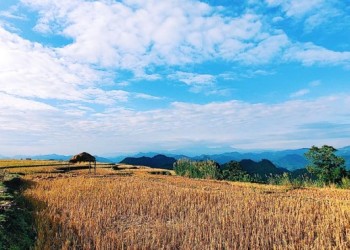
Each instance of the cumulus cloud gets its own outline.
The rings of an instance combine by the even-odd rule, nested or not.
[[[290,42],[287,36],[283,33],[282,34],[276,35],[268,36],[263,40],[256,46],[248,50],[244,53],[243,52],[240,56],[243,60],[243,62],[251,64],[265,64],[271,62],[272,59],[281,54],[286,47],[290,45]]]
[[[78,0],[70,1],[22,0],[22,3],[39,12],[36,29],[44,33],[53,32],[71,38],[73,42],[55,51],[61,56],[78,63],[98,65],[102,67],[120,70],[129,70],[133,72],[135,77],[139,79],[158,80],[162,78],[162,74],[146,73],[147,69],[160,66],[174,66],[199,63],[218,59],[247,64],[266,64],[278,58],[292,58],[308,65],[324,60],[328,63],[333,63],[340,60],[348,60],[347,52],[338,52],[314,45],[310,47],[310,43],[298,44],[290,40],[282,30],[275,30],[258,15],[252,12],[238,14],[234,16],[224,16],[223,8],[215,7],[199,1],[190,1],[184,0],[159,2],[154,0],[144,1],[90,1]],[[310,17],[310,23],[315,23],[318,18],[309,16],[319,9],[323,11],[330,9],[326,1],[320,0],[303,1],[295,0],[291,1],[265,0],[268,6],[281,8],[287,17]],[[334,59],[325,60],[330,54]]]
[[[267,4],[274,7],[279,6],[281,7],[288,17],[294,16],[299,17],[301,17],[305,15],[311,11],[313,11],[317,8],[320,8],[327,1],[321,0],[310,0],[306,1],[302,0],[266,0]]]
[[[40,18],[37,24],[41,27],[55,27],[56,32],[73,39],[74,42],[58,50],[62,55],[70,57],[75,60],[97,64],[107,67],[116,67],[131,70],[142,75],[143,70],[150,65],[178,65],[201,62],[209,59],[218,58],[235,61],[246,49],[252,49],[265,39],[259,35],[264,32],[259,16],[252,14],[246,14],[236,17],[226,17],[220,13],[220,9],[208,5],[202,2],[182,0],[174,1],[124,1],[120,2],[110,1],[45,1],[41,0],[31,1],[23,0],[24,3],[40,12]],[[39,28],[43,32],[49,32],[47,28]],[[271,48],[270,53],[274,53]]]
[[[54,51],[44,47],[40,44],[36,43],[32,43],[23,39],[17,35],[9,32],[0,27],[0,35],[2,39],[0,41],[0,90],[8,94],[26,97],[32,97],[46,99],[79,100],[84,98],[83,94],[79,91],[79,87],[92,85],[98,79],[99,73],[84,65],[69,62],[62,58],[57,57]]]
[[[177,72],[173,74],[168,76],[169,79],[176,80],[186,84],[186,85],[190,86],[190,91],[197,93],[204,91],[211,91],[216,88],[215,84],[216,80],[216,76],[209,74],[190,73],[188,72],[177,71]]]
[[[48,100],[56,100],[74,102],[79,102],[94,103],[106,105],[111,105],[121,102],[127,102],[130,94],[125,91],[116,89],[104,90],[104,85],[113,87],[112,75],[105,71],[97,70],[90,65],[82,63],[73,62],[67,58],[59,55],[54,49],[44,46],[38,43],[28,41],[13,33],[10,33],[0,26],[0,35],[2,39],[0,41],[0,91],[5,94],[25,98],[38,99],[44,102]]]
[[[288,18],[292,18],[297,21],[304,21],[304,29],[307,33],[311,31],[318,26],[329,21],[329,20],[339,16],[344,15],[343,11],[338,6],[341,1],[337,0],[310,0],[306,1],[302,0],[265,0],[269,7],[280,7],[283,15]]]
[[[176,79],[188,85],[211,85],[215,80],[215,76],[209,74],[205,74],[191,73],[178,71],[174,74],[170,76],[169,77],[173,79]]]
[[[289,48],[285,53],[284,57],[288,60],[293,60],[302,62],[304,65],[309,66],[316,64],[325,65],[341,65],[348,66],[350,63],[350,51],[334,51],[314,44],[309,42],[310,43],[299,43],[295,44]]]

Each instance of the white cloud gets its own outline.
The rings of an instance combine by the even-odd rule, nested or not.
[[[276,56],[281,54],[284,48],[290,45],[290,43],[288,38],[283,32],[282,34],[270,36],[263,40],[255,47],[246,51],[246,52],[241,54],[240,57],[244,60],[242,61],[249,64],[253,63],[254,64],[265,64],[271,61]]]
[[[9,95],[27,98],[46,100],[54,100],[78,102],[96,103],[106,105],[111,105],[117,102],[127,102],[129,94],[125,91],[119,90],[102,90],[104,85],[110,86],[113,82],[108,72],[104,71],[95,70],[92,66],[80,63],[73,62],[68,59],[57,54],[55,50],[36,43],[30,42],[14,34],[7,31],[0,26],[0,55],[0,91]]]
[[[291,94],[290,93],[290,98],[297,98],[302,97],[310,93],[311,92],[310,88],[303,88],[305,89],[301,89]],[[314,88],[320,85],[321,83],[321,81],[320,80],[317,80],[313,81],[309,83],[308,82],[308,87]]]
[[[174,75],[168,76],[172,79],[176,79],[188,85],[212,85],[215,81],[215,76],[208,74],[201,74],[184,72],[178,71]]]
[[[310,91],[309,89],[302,89],[296,92],[291,94],[290,97],[292,98],[296,98],[301,97],[311,92]]]
[[[278,17],[275,17],[271,20],[275,23],[277,23],[284,20],[284,18],[280,16],[276,16]]]
[[[304,65],[309,66],[316,64],[325,65],[343,65],[345,66],[350,64],[350,52],[348,51],[343,52],[330,50],[326,48],[319,46],[315,45],[312,43],[304,43],[302,44],[295,44],[288,49],[285,53],[284,57],[288,60],[293,60],[302,62]]]
[[[108,105],[112,105],[118,102],[127,102],[130,95],[130,93],[122,90],[115,90],[105,91],[101,89],[97,88],[89,88],[82,91],[86,97],[87,96],[90,100],[89,102],[100,104]]]
[[[218,88],[216,89],[214,89],[210,90],[204,94],[208,95],[225,96],[230,96],[232,94],[233,90],[234,89],[228,88],[221,88],[223,89]]]
[[[321,81],[320,80],[316,80],[311,82],[310,81],[309,86],[313,87],[317,87],[317,86],[321,85]]]
[[[136,93],[134,94],[135,98],[138,98],[148,100],[161,100],[162,98],[160,97],[147,94],[141,93]]]
[[[69,1],[23,0],[22,2],[39,12],[40,17],[36,25],[47,27],[39,29],[43,32],[54,32],[72,38],[73,42],[56,50],[59,55],[78,63],[96,64],[100,66],[115,69],[124,69],[132,71],[137,79],[158,80],[163,76],[156,74],[148,74],[146,69],[159,66],[170,66],[204,62],[208,60],[219,59],[241,62],[248,64],[266,64],[286,53],[285,58],[298,60],[307,65],[318,63],[332,64],[348,60],[350,52],[336,52],[309,43],[301,44],[294,44],[283,31],[272,29],[261,21],[261,17],[254,14],[245,14],[235,17],[224,16],[220,9],[208,5],[202,2],[181,0],[175,1],[124,1],[120,2],[108,1],[87,1],[79,0]],[[280,6],[287,17],[302,17],[307,15],[310,19],[309,23],[316,23],[319,18],[309,16],[317,9],[324,11],[326,3],[322,0],[303,1],[299,0],[287,1],[267,0],[268,6]]]
[[[215,87],[216,78],[214,75],[206,74],[204,74],[192,73],[179,71],[174,74],[168,76],[169,79],[177,80],[184,83],[189,86],[190,86],[190,91],[197,93],[203,91],[207,91],[207,90]]]
[[[306,32],[312,31],[316,27],[328,21],[333,18],[343,14],[341,9],[338,9],[336,5],[340,2],[337,0],[288,0],[265,0],[268,6],[273,7],[280,7],[285,17],[289,18],[293,18],[298,21],[304,20],[305,30]]]
[[[31,43],[14,34],[12,34],[0,27],[0,35],[2,39],[0,41],[0,90],[6,93],[24,97],[49,98],[67,100],[76,100],[85,98],[79,90],[79,86],[86,85],[92,85],[94,81],[98,79],[98,73],[90,68],[79,64],[71,63],[63,58],[58,58],[54,51],[48,49],[37,43]]]
[[[162,78],[162,74],[152,73],[146,73],[147,69],[151,69],[158,66],[173,66],[190,64],[219,59],[248,64],[266,64],[282,57],[286,52],[285,58],[298,60],[307,66],[316,63],[335,64],[341,61],[348,61],[350,52],[337,52],[310,43],[298,44],[290,40],[282,30],[275,30],[260,16],[251,11],[233,16],[225,16],[224,8],[214,7],[202,2],[182,0],[174,1],[168,0],[160,2],[155,0],[143,1],[106,1],[68,0],[59,1],[35,0],[22,0],[23,4],[35,10],[39,13],[36,29],[44,33],[54,33],[71,38],[73,42],[56,50],[59,55],[77,63],[97,65],[105,68],[132,71],[136,79],[158,80]],[[311,29],[331,17],[341,15],[336,5],[337,1],[313,0],[308,1],[298,0],[265,0],[268,7],[280,7],[282,16],[278,16],[274,20],[279,22],[283,18],[295,18],[305,20],[305,27]]]
[[[53,111],[57,109],[53,107],[47,104],[46,104],[39,102],[20,98],[3,93],[0,92],[0,101],[1,99],[0,105],[0,109],[3,115],[6,111],[11,113],[15,111]]]
[[[336,96],[322,98],[312,101],[291,101],[274,105],[262,104],[254,104],[238,101],[234,101],[201,105],[185,103],[173,103],[172,107],[168,109],[140,112],[127,111],[119,112],[117,116],[112,113],[101,114],[99,122],[113,124],[117,127],[112,130],[124,131],[119,135],[123,141],[123,136],[127,134],[130,141],[139,141],[148,144],[156,143],[160,145],[168,144],[172,146],[177,145],[181,147],[181,144],[189,141],[195,144],[199,142],[211,144],[234,145],[239,148],[246,147],[289,147],[298,146],[309,143],[309,141],[332,140],[323,134],[324,138],[318,138],[310,130],[306,136],[305,131],[300,130],[301,125],[329,120],[336,122],[346,122],[349,112],[344,105],[350,101],[349,96]],[[299,134],[300,138],[294,141],[290,134]],[[122,118],[123,123],[128,124],[128,128],[116,120]],[[340,104],[343,108],[339,108]]]
[[[326,1],[322,0],[310,0],[306,1],[302,0],[266,0],[269,6],[274,6],[272,7],[281,6],[284,11],[285,11],[286,15],[290,17],[292,16],[301,17],[308,13],[308,12],[313,11],[317,8],[321,7],[324,3]]]
[[[6,121],[6,127],[0,127],[1,134],[7,127],[14,128],[13,133],[33,133],[39,145],[35,145],[41,153],[44,147],[47,151],[62,153],[66,152],[86,150],[99,154],[104,152],[127,151],[132,152],[154,148],[154,150],[169,149],[180,149],[192,145],[198,147],[212,145],[219,145],[226,146],[233,145],[237,148],[290,148],[322,143],[326,143],[336,146],[347,144],[349,139],[343,136],[349,133],[350,128],[342,126],[342,130],[329,128],[321,131],[317,128],[314,129],[307,124],[318,124],[331,121],[335,124],[348,124],[350,97],[346,94],[319,98],[311,101],[295,100],[274,104],[241,102],[243,101],[215,102],[202,105],[197,104],[174,102],[169,108],[144,111],[138,111],[121,108],[112,108],[106,112],[86,114],[84,116],[56,111],[54,113],[40,112],[35,115],[19,115],[15,117],[8,114],[0,117],[1,125]],[[0,146],[1,152],[7,152],[5,146]],[[17,120],[21,119],[20,125]]]
[[[37,28],[44,32],[51,32],[53,28],[57,32],[73,39],[74,42],[58,50],[61,54],[79,62],[86,62],[114,68],[131,70],[140,75],[144,75],[144,69],[153,65],[178,65],[201,62],[215,58],[223,58],[231,61],[244,60],[244,57],[238,57],[248,49],[251,50],[255,47],[264,46],[262,41],[266,39],[266,35],[260,37],[264,31],[259,16],[252,14],[244,14],[234,18],[225,16],[220,12],[220,8],[212,7],[202,2],[182,0],[174,1],[124,1],[120,2],[108,1],[51,1],[37,0],[33,1],[23,0],[25,4],[40,12],[40,18],[37,25],[45,28]],[[262,56],[266,61],[278,50],[269,47],[269,53]],[[273,47],[277,46],[275,41]]]
[[[0,17],[8,18],[11,19],[24,20],[28,19],[24,16],[14,14],[12,11],[0,11]]]
[[[318,124],[331,121],[337,124],[346,124],[349,116],[350,97],[346,95],[331,96],[308,101],[295,99],[275,104],[245,102],[241,101],[215,102],[202,105],[176,102],[167,108],[145,111],[139,111],[120,107],[133,99],[158,100],[165,98],[139,92],[128,85],[134,81],[175,80],[181,82],[193,92],[220,95],[229,95],[231,90],[218,85],[218,81],[238,79],[271,74],[264,70],[247,70],[240,67],[235,68],[235,61],[244,66],[283,62],[300,62],[305,65],[333,65],[350,66],[350,51],[335,51],[310,43],[298,43],[291,41],[283,31],[274,29],[265,23],[266,19],[249,11],[233,16],[226,16],[223,8],[212,7],[202,2],[183,0],[146,1],[138,0],[113,1],[55,0],[21,0],[24,4],[40,14],[34,30],[45,33],[65,36],[72,39],[72,43],[60,48],[50,47],[26,40],[0,26],[0,129],[1,139],[0,152],[43,152],[71,153],[73,149],[78,152],[84,150],[99,153],[114,151],[136,151],[152,148],[179,148],[191,145],[233,145],[238,148],[289,148],[302,145],[308,146],[323,141],[333,145],[346,143],[347,138],[310,129],[304,124]],[[274,18],[276,22],[293,17],[305,20],[313,25],[318,25],[329,12],[316,16],[315,11],[324,9],[323,1],[290,1],[268,0],[269,6],[280,6],[283,12],[280,18]],[[218,60],[225,61],[224,73],[215,75],[194,72],[186,65]],[[307,94],[319,82],[315,81],[290,96],[296,98]],[[118,90],[117,86],[132,90],[132,92]],[[344,128],[343,134],[350,134],[350,129]],[[132,77],[129,72],[123,76],[124,70],[134,72]],[[2,12],[9,18],[11,13]],[[216,72],[219,67],[209,72]],[[167,79],[165,73],[170,74]]]

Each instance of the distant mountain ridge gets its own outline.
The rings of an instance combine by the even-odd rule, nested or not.
[[[259,161],[254,161],[250,159],[244,159],[238,162],[241,170],[245,172],[253,178],[253,179],[261,181],[267,181],[269,177],[278,175],[282,175],[284,173],[289,173],[294,176],[303,175],[307,173],[306,171],[302,170],[289,171],[289,170],[275,166],[272,162],[266,159]],[[158,155],[151,157],[144,156],[138,157],[127,157],[119,163],[131,165],[147,166],[153,168],[173,169],[173,165],[176,159],[172,157],[168,157],[164,155]],[[228,166],[226,162],[219,167],[223,170]]]
[[[287,169],[291,171],[293,170],[305,168],[308,162],[304,155],[308,150],[307,148],[302,148],[300,149],[296,149],[276,151],[250,152],[228,152],[220,154],[208,154],[191,157],[179,154],[163,153],[160,154],[155,152],[138,153],[137,155],[126,156],[102,157],[96,156],[98,162],[109,163],[115,162],[116,163],[122,161],[126,158],[130,158],[145,157],[152,158],[158,155],[162,155],[168,157],[176,159],[187,158],[194,160],[203,160],[210,159],[222,164],[226,163],[233,160],[236,161],[240,161],[245,159],[249,159],[258,162],[264,159],[268,160],[278,167]],[[11,157],[1,156],[1,158],[9,158],[22,159],[26,158],[48,160],[67,160],[71,158],[70,156],[55,154],[44,155],[30,156],[26,155]],[[346,161],[346,166],[350,171],[350,145],[339,149],[338,148],[337,155],[344,157]]]
[[[127,157],[121,161],[120,162],[120,163],[132,165],[137,165],[146,166],[154,168],[171,169],[173,169],[173,165],[176,161],[176,159],[172,157],[168,157],[164,155],[159,154],[152,157],[140,156],[142,157]]]
[[[71,155],[64,155],[52,154],[48,154],[46,155],[36,155],[32,156],[24,155],[19,155],[12,157],[0,157],[6,159],[12,158],[10,159],[25,159],[29,158],[33,160],[48,160],[63,161],[67,161],[73,156]],[[103,157],[95,156],[97,162],[107,163],[111,163],[112,161],[109,159]]]
[[[223,164],[233,160],[236,161],[240,161],[245,159],[249,159],[255,161],[260,161],[264,159],[268,159],[269,160],[279,167],[285,168],[291,170],[300,168],[304,168],[308,163],[305,157],[304,158],[304,153],[308,151],[308,149],[299,149],[295,150],[270,151],[255,153],[248,153],[230,152],[221,154],[209,155],[203,155],[192,158],[198,160],[203,160],[210,159],[215,161],[219,163],[219,164]]]
[[[223,164],[233,160],[234,161],[240,161],[245,159],[249,159],[255,161],[260,161],[266,159],[270,161],[278,167],[287,169],[291,171],[304,168],[307,166],[308,162],[304,154],[310,149],[304,148],[300,149],[290,150],[274,151],[270,151],[254,153],[226,152],[228,153],[209,155],[202,155],[190,158],[196,160],[205,160],[209,159],[218,162],[219,164]],[[345,158],[346,164],[347,169],[350,169],[350,146],[338,149],[336,154]]]

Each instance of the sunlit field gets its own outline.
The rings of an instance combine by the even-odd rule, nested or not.
[[[115,167],[100,165],[95,174],[89,173],[88,169],[79,167],[73,168],[68,171],[59,172],[61,166],[33,167],[24,167],[20,164],[16,172],[22,172],[28,185],[23,195],[34,207],[35,226],[37,231],[36,249],[350,249],[350,190],[324,188],[320,189],[314,188],[295,189],[285,186],[279,186],[192,179],[174,176],[174,172],[143,167],[123,166]],[[16,167],[6,170],[15,171]]]
[[[60,161],[38,160],[15,160],[12,159],[8,160],[0,160],[0,168],[12,168],[10,167],[17,168],[23,166],[27,167],[36,166],[51,166],[55,165],[64,164],[64,163]]]
[[[196,180],[173,176],[156,175],[148,173],[147,169],[123,169],[116,171],[109,168],[99,169],[97,175],[88,174],[87,170],[80,170],[75,173],[27,176],[32,183],[30,188],[25,191],[25,195],[37,209],[35,217],[38,235],[36,249],[307,249],[348,249],[350,245],[350,191],[335,189],[292,189],[280,186],[234,183],[204,180]]]

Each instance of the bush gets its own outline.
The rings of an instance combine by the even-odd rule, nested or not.
[[[342,178],[341,182],[340,187],[346,189],[350,189],[350,179],[349,177],[346,177]]]
[[[282,174],[284,175],[272,175],[268,176],[267,183],[273,185],[290,185],[291,183],[290,176],[286,173]]]
[[[174,163],[174,169],[177,175],[184,176],[192,178],[213,179],[217,179],[219,176],[219,167],[217,163],[213,161],[209,160],[203,161],[192,161],[188,159],[180,159]]]
[[[240,165],[239,162],[234,161],[230,161],[222,166],[222,170],[220,175],[220,179],[224,180],[235,181],[248,182],[252,182],[253,180],[253,178],[246,172],[242,170]]]
[[[280,185],[287,186],[294,189],[295,188],[300,188],[305,186],[307,180],[302,177],[292,178],[290,174],[289,173],[285,173],[282,175],[271,175],[268,179],[268,183],[274,185]]]

